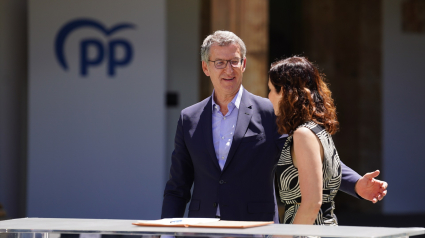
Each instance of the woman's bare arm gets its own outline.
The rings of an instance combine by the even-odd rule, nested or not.
[[[294,224],[313,224],[316,218],[322,203],[322,183],[323,177],[322,172],[323,150],[321,143],[315,134],[309,129],[304,127],[300,127],[294,132],[293,139],[293,149],[292,154],[294,165],[298,169],[299,175],[299,181],[302,199],[301,204],[297,212],[294,220]]]

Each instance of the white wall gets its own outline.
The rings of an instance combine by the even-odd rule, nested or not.
[[[4,206],[10,218],[22,217],[32,215],[42,216],[93,217],[101,217],[106,218],[122,216],[129,217],[125,212],[131,210],[138,213],[137,219],[144,218],[141,211],[148,205],[139,199],[130,198],[130,203],[138,203],[130,209],[124,206],[109,207],[96,214],[81,213],[80,208],[68,211],[73,209],[78,199],[87,198],[94,207],[88,208],[88,212],[92,212],[112,200],[121,199],[113,189],[109,190],[112,195],[103,199],[95,199],[91,196],[93,180],[102,175],[102,171],[89,175],[90,169],[82,169],[78,167],[94,161],[73,161],[74,172],[70,171],[70,167],[62,159],[53,163],[30,156],[31,177],[28,181],[31,190],[27,201],[26,197],[26,157],[27,73],[27,2],[23,0],[0,0],[0,105],[0,201]],[[158,158],[158,163],[164,163],[163,168],[150,171],[160,177],[157,182],[151,179],[136,178],[128,183],[129,171],[120,169],[121,164],[112,163],[116,168],[109,170],[111,178],[104,181],[105,186],[99,187],[99,193],[109,188],[122,185],[118,180],[128,180],[126,184],[119,189],[138,192],[144,196],[150,196],[150,194],[143,194],[146,186],[143,181],[150,181],[149,185],[157,189],[154,216],[159,216],[160,204],[162,200],[162,192],[168,175],[176,125],[181,109],[199,101],[199,85],[198,78],[200,67],[199,49],[200,45],[199,33],[200,11],[200,2],[196,0],[179,1],[167,0],[166,5],[167,10],[166,23],[166,46],[161,49],[166,50],[167,66],[163,72],[167,74],[166,81],[166,90],[179,93],[179,106],[166,109],[166,129],[163,133],[166,138],[162,141],[167,145],[162,160]],[[97,74],[102,77],[94,79],[89,77],[87,84],[103,83],[114,84],[104,77],[105,64],[98,67],[89,69],[89,74]],[[81,143],[86,142],[86,138],[79,142],[79,136],[74,138],[76,145],[73,153],[87,154],[87,148],[81,149]],[[68,186],[72,179],[78,182],[85,177],[88,182],[84,184],[80,182],[81,186]],[[66,43],[71,54],[78,54],[78,46]],[[148,22],[160,31],[165,29],[157,26],[163,24],[164,20]],[[71,73],[78,74],[78,62],[68,62],[72,67]],[[54,150],[53,146],[61,141],[54,141],[50,147],[45,147],[46,151]],[[129,166],[139,162],[136,158],[133,162],[120,161]],[[71,127],[68,137],[79,133]],[[47,52],[39,59],[42,63],[49,56]],[[151,102],[148,100],[138,101],[134,102],[141,105]],[[47,51],[52,50],[52,38],[47,45]],[[40,203],[46,204],[44,211],[36,210],[41,208]],[[30,215],[24,210],[28,201]],[[53,206],[57,213],[51,213],[49,206]],[[100,15],[105,9],[98,7],[97,11]],[[91,92],[83,92],[86,99]],[[49,7],[54,15],[54,4]],[[44,178],[48,179],[47,183],[39,182]],[[43,4],[42,0],[31,4]],[[136,7],[133,12],[141,12]],[[164,100],[161,92],[159,100]],[[76,114],[67,120],[75,119]],[[57,182],[56,186],[51,186],[53,182]],[[47,36],[40,41],[48,40]],[[52,71],[57,67],[55,62]],[[92,97],[98,97],[96,92]],[[32,128],[32,133],[38,129]],[[68,181],[63,184],[63,178]],[[96,125],[97,128],[105,125]],[[41,126],[40,136],[43,131]],[[142,172],[138,176],[142,176]]]
[[[47,0],[29,1],[29,83],[28,180],[27,215],[33,217],[100,218],[129,219],[160,219],[163,189],[165,181],[165,129],[166,49],[166,0],[91,0],[69,0],[65,1]],[[110,35],[104,33],[99,29],[88,27],[77,28],[68,35],[64,45],[64,51],[69,66],[68,70],[63,70],[56,57],[55,44],[58,33],[68,23],[82,18],[95,20],[104,25],[108,30],[117,25],[127,23],[134,24],[135,28],[122,30]],[[132,60],[126,66],[117,67],[116,76],[107,74],[110,52],[107,47],[110,41],[119,39],[131,43],[133,55]],[[105,49],[105,56],[99,65],[89,68],[88,75],[84,77],[80,74],[81,60],[80,44],[88,38],[97,40]],[[122,59],[129,51],[117,47],[117,58]],[[99,51],[92,47],[89,50],[89,58],[96,58]]]
[[[26,135],[27,75],[27,20],[26,13],[27,5],[26,0],[0,0],[0,201],[7,213],[8,217],[15,217],[24,216],[25,212],[25,183],[26,176],[25,172],[26,142]]]
[[[391,1],[382,1],[383,7],[383,133],[383,168],[384,178],[389,184],[388,194],[384,200],[383,213],[425,213],[425,207],[425,90],[425,34],[406,33],[402,32],[401,6],[402,0],[393,0]]]
[[[199,73],[201,68],[200,51],[200,35],[199,31],[200,17],[200,1],[196,0],[187,0],[183,1],[167,0],[167,63],[168,67],[167,72],[167,91],[178,92],[179,98],[179,104],[175,107],[169,107],[167,110],[167,126],[166,139],[167,143],[166,162],[166,173],[168,179],[169,170],[171,163],[171,154],[174,148],[174,138],[177,124],[181,110],[199,101]]]
[[[167,145],[166,156],[166,164],[165,168],[166,174],[166,178],[168,179],[171,162],[171,155],[174,148],[174,140],[177,124],[181,110],[199,101],[199,75],[201,67],[200,52],[200,0],[187,0],[183,1],[167,0],[167,63],[168,67],[167,72],[167,91],[177,92],[179,96],[179,105],[167,108],[167,124],[166,141]]]

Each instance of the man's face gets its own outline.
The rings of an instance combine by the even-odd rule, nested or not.
[[[205,74],[210,77],[215,90],[215,93],[221,97],[224,96],[234,96],[238,91],[242,82],[242,77],[245,70],[246,63],[246,59],[245,58],[239,67],[233,67],[229,61],[224,69],[217,69],[214,64],[214,62],[202,62],[202,67]],[[243,59],[240,52],[239,45],[235,44],[230,44],[226,46],[220,46],[216,44],[213,44],[210,49],[210,54],[209,61],[226,60],[230,60]]]

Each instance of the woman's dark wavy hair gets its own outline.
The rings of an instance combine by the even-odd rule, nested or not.
[[[277,61],[272,64],[269,72],[269,76],[271,83],[275,88],[278,94],[283,89],[283,96],[279,104],[279,113],[277,120],[278,129],[280,134],[293,134],[297,127],[308,121],[313,121],[325,128],[328,133],[334,134],[338,131],[339,123],[337,120],[335,105],[331,96],[331,92],[324,80],[324,77],[312,63],[303,57],[294,56],[286,59]]]

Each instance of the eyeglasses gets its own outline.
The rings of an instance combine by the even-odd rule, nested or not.
[[[209,62],[213,62],[216,69],[222,69],[227,67],[228,62],[230,62],[230,65],[235,68],[241,66],[243,59],[235,58],[237,59],[227,60],[219,60],[213,61],[209,60]]]

